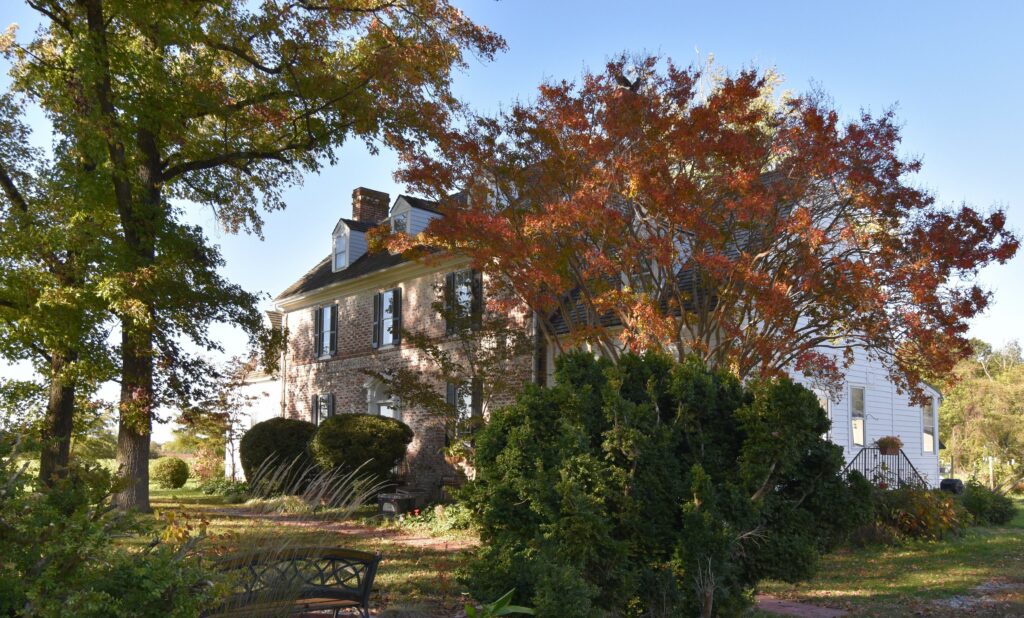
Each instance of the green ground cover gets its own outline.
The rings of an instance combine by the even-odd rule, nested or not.
[[[972,527],[960,538],[942,542],[915,542],[896,547],[875,547],[839,551],[823,558],[818,576],[810,582],[794,585],[777,582],[765,582],[761,590],[773,596],[851,610],[854,616],[1024,616],[1024,501],[1018,499],[1016,518],[1006,526]]]

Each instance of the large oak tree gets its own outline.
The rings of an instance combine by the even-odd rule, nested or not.
[[[452,69],[463,65],[467,51],[489,59],[504,43],[443,0],[266,0],[257,3],[234,0],[28,0],[46,21],[29,43],[10,46],[15,90],[46,111],[56,133],[69,141],[69,159],[79,162],[78,174],[102,178],[103,191],[93,196],[117,216],[118,236],[110,257],[118,265],[104,283],[104,298],[120,325],[120,408],[118,461],[132,482],[117,500],[122,508],[148,509],[147,461],[153,410],[169,394],[187,395],[201,374],[198,358],[185,353],[184,341],[215,349],[206,329],[212,321],[232,321],[259,335],[254,297],[223,280],[216,272],[221,260],[199,229],[181,223],[181,200],[212,207],[227,230],[261,231],[260,209],[282,208],[281,189],[333,160],[336,149],[351,138],[401,148],[428,141],[457,105],[449,89]]]
[[[1012,258],[1018,245],[999,209],[983,215],[970,207],[940,207],[932,195],[912,184],[921,162],[900,153],[900,132],[892,113],[861,114],[845,122],[823,95],[779,96],[773,74],[750,69],[731,76],[706,74],[651,57],[620,58],[577,82],[543,84],[535,100],[517,103],[495,116],[470,116],[461,129],[449,132],[440,147],[407,154],[402,178],[444,202],[445,216],[417,239],[392,238],[392,248],[424,245],[464,254],[500,284],[509,302],[522,302],[534,310],[552,346],[591,344],[612,357],[622,348],[664,347],[676,353],[691,352],[742,377],[778,374],[795,368],[834,388],[859,348],[884,362],[897,384],[916,391],[924,376],[943,375],[967,352],[967,320],[985,308],[990,296],[973,281],[980,267]]]

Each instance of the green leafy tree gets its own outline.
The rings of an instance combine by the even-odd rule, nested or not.
[[[45,111],[56,134],[66,138],[76,180],[87,179],[88,199],[116,217],[118,235],[110,256],[116,266],[103,283],[103,299],[120,324],[120,403],[118,460],[131,482],[116,500],[119,508],[149,509],[147,459],[154,408],[173,399],[187,399],[209,385],[201,360],[185,352],[183,341],[208,349],[218,348],[207,332],[211,321],[238,323],[256,339],[266,335],[255,309],[256,299],[216,274],[222,260],[198,228],[182,224],[176,199],[209,206],[227,230],[261,232],[260,210],[282,208],[281,189],[335,159],[336,149],[351,138],[363,140],[371,149],[421,144],[448,125],[449,112],[458,104],[450,92],[452,67],[464,66],[465,51],[488,59],[505,43],[443,0],[315,2],[221,0],[217,1],[35,0],[29,3],[45,20],[31,41],[6,46],[13,63],[13,88]]]
[[[67,474],[76,407],[81,407],[98,384],[114,375],[104,327],[108,320],[100,288],[103,271],[96,267],[109,250],[113,219],[87,197],[86,189],[66,167],[67,140],[58,140],[55,158],[28,146],[30,132],[22,121],[23,105],[9,93],[0,95],[0,357],[8,361],[28,360],[44,381],[37,389],[30,383],[6,383],[4,405],[24,428],[30,425],[39,438],[40,456],[39,476],[48,485]]]
[[[974,354],[957,365],[949,382],[944,390],[945,395],[940,407],[940,435],[954,470],[991,481],[993,486],[1006,488],[1024,479],[1024,359],[1020,345],[1015,341],[1000,349],[994,349],[988,343],[973,340]],[[992,458],[992,479],[988,479],[990,458]]]

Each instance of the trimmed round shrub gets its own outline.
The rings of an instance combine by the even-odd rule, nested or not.
[[[365,414],[340,414],[329,418],[322,422],[311,442],[310,448],[315,462],[325,469],[343,468],[351,470],[363,465],[362,471],[376,476],[380,479],[390,479],[392,469],[403,459],[408,445],[413,437],[413,432],[406,424],[391,418]]]
[[[960,497],[961,504],[972,516],[978,525],[1003,525],[1010,522],[1015,515],[1015,507],[1012,499],[1006,495],[989,489],[976,480],[973,479],[967,482],[964,492]]]
[[[189,469],[188,465],[184,460],[176,458],[168,457],[157,460],[153,465],[153,470],[150,477],[157,483],[158,487],[165,489],[177,489],[183,487],[189,478]]]
[[[258,423],[243,435],[240,442],[239,455],[242,467],[247,480],[251,482],[256,472],[268,458],[273,457],[277,465],[290,465],[298,458],[308,454],[308,447],[311,439],[316,432],[316,425],[306,421],[278,417]]]

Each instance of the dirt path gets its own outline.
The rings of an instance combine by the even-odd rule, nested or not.
[[[849,615],[846,611],[779,599],[768,595],[757,595],[756,600],[756,605],[759,610],[774,614],[802,618],[838,618]]]

